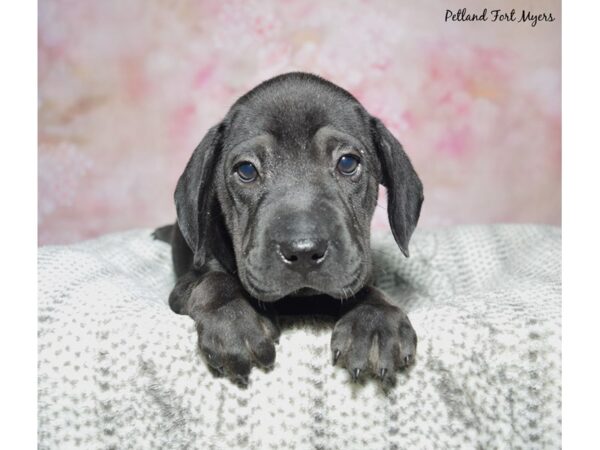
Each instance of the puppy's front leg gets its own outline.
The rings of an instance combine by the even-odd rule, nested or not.
[[[350,371],[352,378],[356,381],[360,375],[370,368],[374,374],[383,380],[393,381],[395,372],[413,363],[415,359],[417,336],[406,314],[399,308],[391,304],[387,301],[384,293],[375,287],[365,287],[353,298],[349,300],[345,312],[335,325],[331,340],[331,346],[334,364],[339,363]]]
[[[179,279],[170,297],[169,303],[175,312],[188,315],[195,320],[198,337],[199,348],[209,366],[219,373],[227,375],[241,384],[246,384],[252,366],[272,367],[275,359],[275,341],[279,335],[279,330],[270,320],[256,311],[249,302],[247,295],[236,278],[223,272],[209,272],[201,276],[190,271]]]

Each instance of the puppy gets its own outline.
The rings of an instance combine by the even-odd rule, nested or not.
[[[177,218],[175,226],[158,230],[158,236],[170,240],[177,282],[168,300],[173,312],[189,315],[196,322],[199,349],[211,369],[245,385],[252,366],[272,367],[275,360],[275,346],[279,333],[272,311],[263,305],[294,305],[295,311],[309,313],[310,306],[322,306],[337,317],[331,340],[332,361],[348,369],[354,381],[367,372],[385,380],[393,380],[397,371],[413,363],[418,339],[406,314],[387,299],[385,293],[371,285],[370,222],[376,205],[379,183],[387,187],[389,220],[395,241],[407,257],[409,241],[419,217],[423,198],[423,186],[401,145],[378,118],[372,117],[350,93],[320,77],[305,73],[290,73],[269,79],[238,99],[221,122],[210,129],[195,150],[177,184],[175,195]]]

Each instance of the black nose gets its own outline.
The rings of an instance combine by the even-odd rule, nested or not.
[[[327,256],[328,243],[326,240],[314,239],[300,239],[292,241],[279,243],[279,252],[284,262],[289,265],[292,269],[303,272],[306,272],[321,264]]]

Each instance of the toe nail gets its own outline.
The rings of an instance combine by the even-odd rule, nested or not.
[[[249,381],[249,376],[247,375],[238,375],[236,378],[239,383],[245,386],[248,385]]]
[[[387,369],[386,368],[382,368],[379,373],[379,378],[383,380],[385,377],[387,373]]]
[[[357,380],[359,377],[360,373],[360,369],[356,368],[352,371],[352,377],[353,381],[357,381]]]
[[[341,353],[340,350],[335,350],[333,360],[333,361],[334,366],[337,362]]]

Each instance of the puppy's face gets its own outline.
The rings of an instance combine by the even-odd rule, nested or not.
[[[332,120],[316,102],[304,97],[296,108],[278,120],[267,124],[255,123],[248,134],[232,125],[232,135],[243,140],[226,149],[217,169],[217,195],[225,213],[226,223],[232,238],[240,281],[251,295],[264,301],[276,300],[286,295],[320,292],[336,297],[348,297],[364,284],[370,269],[369,234],[370,220],[376,203],[378,184],[378,164],[371,148],[350,132],[332,124]],[[259,114],[250,107],[245,113],[250,121]]]
[[[316,77],[303,74],[289,74],[264,83],[239,100],[218,127],[213,128],[198,148],[180,181],[176,195],[179,225],[195,256],[197,266],[202,265],[208,255],[207,246],[217,259],[226,259],[224,246],[211,243],[211,239],[227,240],[239,279],[249,294],[262,301],[274,301],[288,295],[323,293],[339,298],[350,297],[364,285],[369,275],[371,264],[369,244],[370,222],[376,203],[379,182],[395,183],[402,192],[390,193],[395,202],[389,215],[394,229],[394,210],[397,216],[395,235],[401,246],[407,244],[417,219],[423,194],[420,183],[397,141],[387,143],[381,134],[387,132],[381,123],[370,116],[358,102],[345,91]],[[225,234],[211,233],[210,221],[226,228]],[[390,181],[390,170],[405,179]]]

